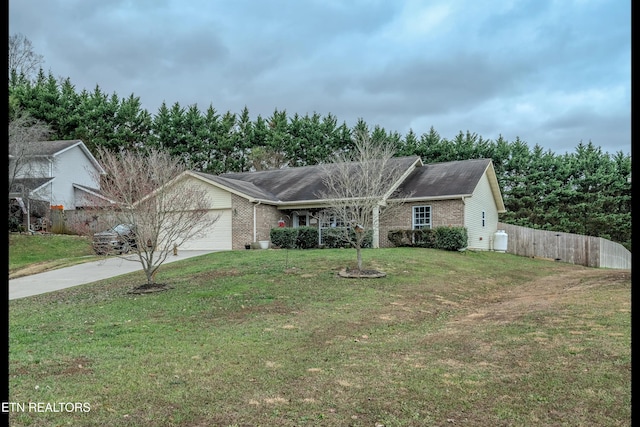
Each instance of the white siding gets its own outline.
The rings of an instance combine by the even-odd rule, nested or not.
[[[49,160],[36,159],[28,161],[28,164],[22,164],[15,173],[16,174],[15,178],[34,178],[50,177],[50,164]],[[10,159],[10,168],[15,167],[15,160]],[[23,159],[22,162],[26,162],[26,159]]]
[[[196,185],[200,186],[206,190],[213,209],[228,209],[232,207],[232,196],[229,192],[214,186],[198,181]]]
[[[468,231],[468,247],[471,249],[484,250],[492,250],[493,236],[497,229],[498,217],[497,209],[486,172],[480,180],[473,193],[472,197],[465,199],[465,225]],[[484,227],[482,223],[482,212],[485,211]]]
[[[95,166],[90,160],[80,146],[76,146],[71,149],[65,151],[55,157],[52,166],[52,175],[54,178],[52,185],[51,205],[63,205],[65,210],[75,210],[75,197],[73,184],[77,184],[93,188],[99,188]]]
[[[223,210],[212,210],[207,214],[214,217],[219,214],[219,217],[211,229],[204,231],[201,236],[197,236],[185,243],[178,249],[195,250],[232,250],[232,218],[231,209]]]
[[[211,204],[211,209],[208,214],[214,217],[219,215],[219,218],[210,230],[205,230],[202,234],[191,239],[180,247],[181,249],[198,250],[232,250],[232,197],[231,193],[193,178],[189,178],[189,184],[199,189],[204,189]]]

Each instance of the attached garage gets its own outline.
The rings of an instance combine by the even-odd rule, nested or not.
[[[184,173],[192,186],[198,187],[206,192],[211,208],[208,213],[209,218],[205,221],[210,223],[209,219],[218,218],[213,226],[204,230],[199,234],[180,245],[179,249],[188,250],[232,250],[232,198],[230,192],[213,185],[200,174],[191,172]]]
[[[211,217],[219,216],[213,227],[208,230],[204,230],[202,235],[194,237],[180,246],[180,249],[189,250],[232,250],[232,218],[231,209],[223,209],[221,210],[212,210],[207,214]]]

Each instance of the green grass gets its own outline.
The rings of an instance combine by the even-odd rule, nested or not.
[[[91,240],[86,237],[71,235],[64,235],[40,234],[32,235],[11,233],[9,237],[9,271],[11,278],[26,274],[45,271],[53,268],[57,268],[97,259],[91,247]]]
[[[267,250],[220,252],[163,265],[156,280],[174,287],[168,291],[138,296],[127,292],[145,281],[142,272],[9,302],[9,378],[11,402],[88,402],[91,412],[54,413],[11,411],[11,426],[373,426],[377,423],[386,426],[631,426],[630,272],[587,268],[490,252],[453,253],[426,249],[396,248],[363,251],[365,266],[385,271],[388,277],[377,279],[344,279],[336,275],[341,268],[355,265],[355,250]]]

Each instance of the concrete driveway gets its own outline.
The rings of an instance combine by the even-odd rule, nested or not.
[[[137,271],[142,271],[142,267],[136,256],[128,256],[127,259],[116,257],[109,257],[102,260],[84,263],[72,266],[32,275],[9,280],[9,299],[16,299],[49,292],[93,282]],[[196,251],[182,250],[176,255],[169,254],[164,264],[210,253],[215,251]]]

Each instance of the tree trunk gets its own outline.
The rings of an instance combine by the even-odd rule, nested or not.
[[[147,284],[149,284],[153,283],[153,274],[149,269],[145,269],[145,273],[147,281]]]
[[[356,247],[357,255],[357,266],[358,270],[362,270],[362,258],[361,249],[360,247]]]
[[[144,268],[146,274],[147,284],[154,284],[155,282],[155,276],[158,269],[157,266],[155,267]]]

